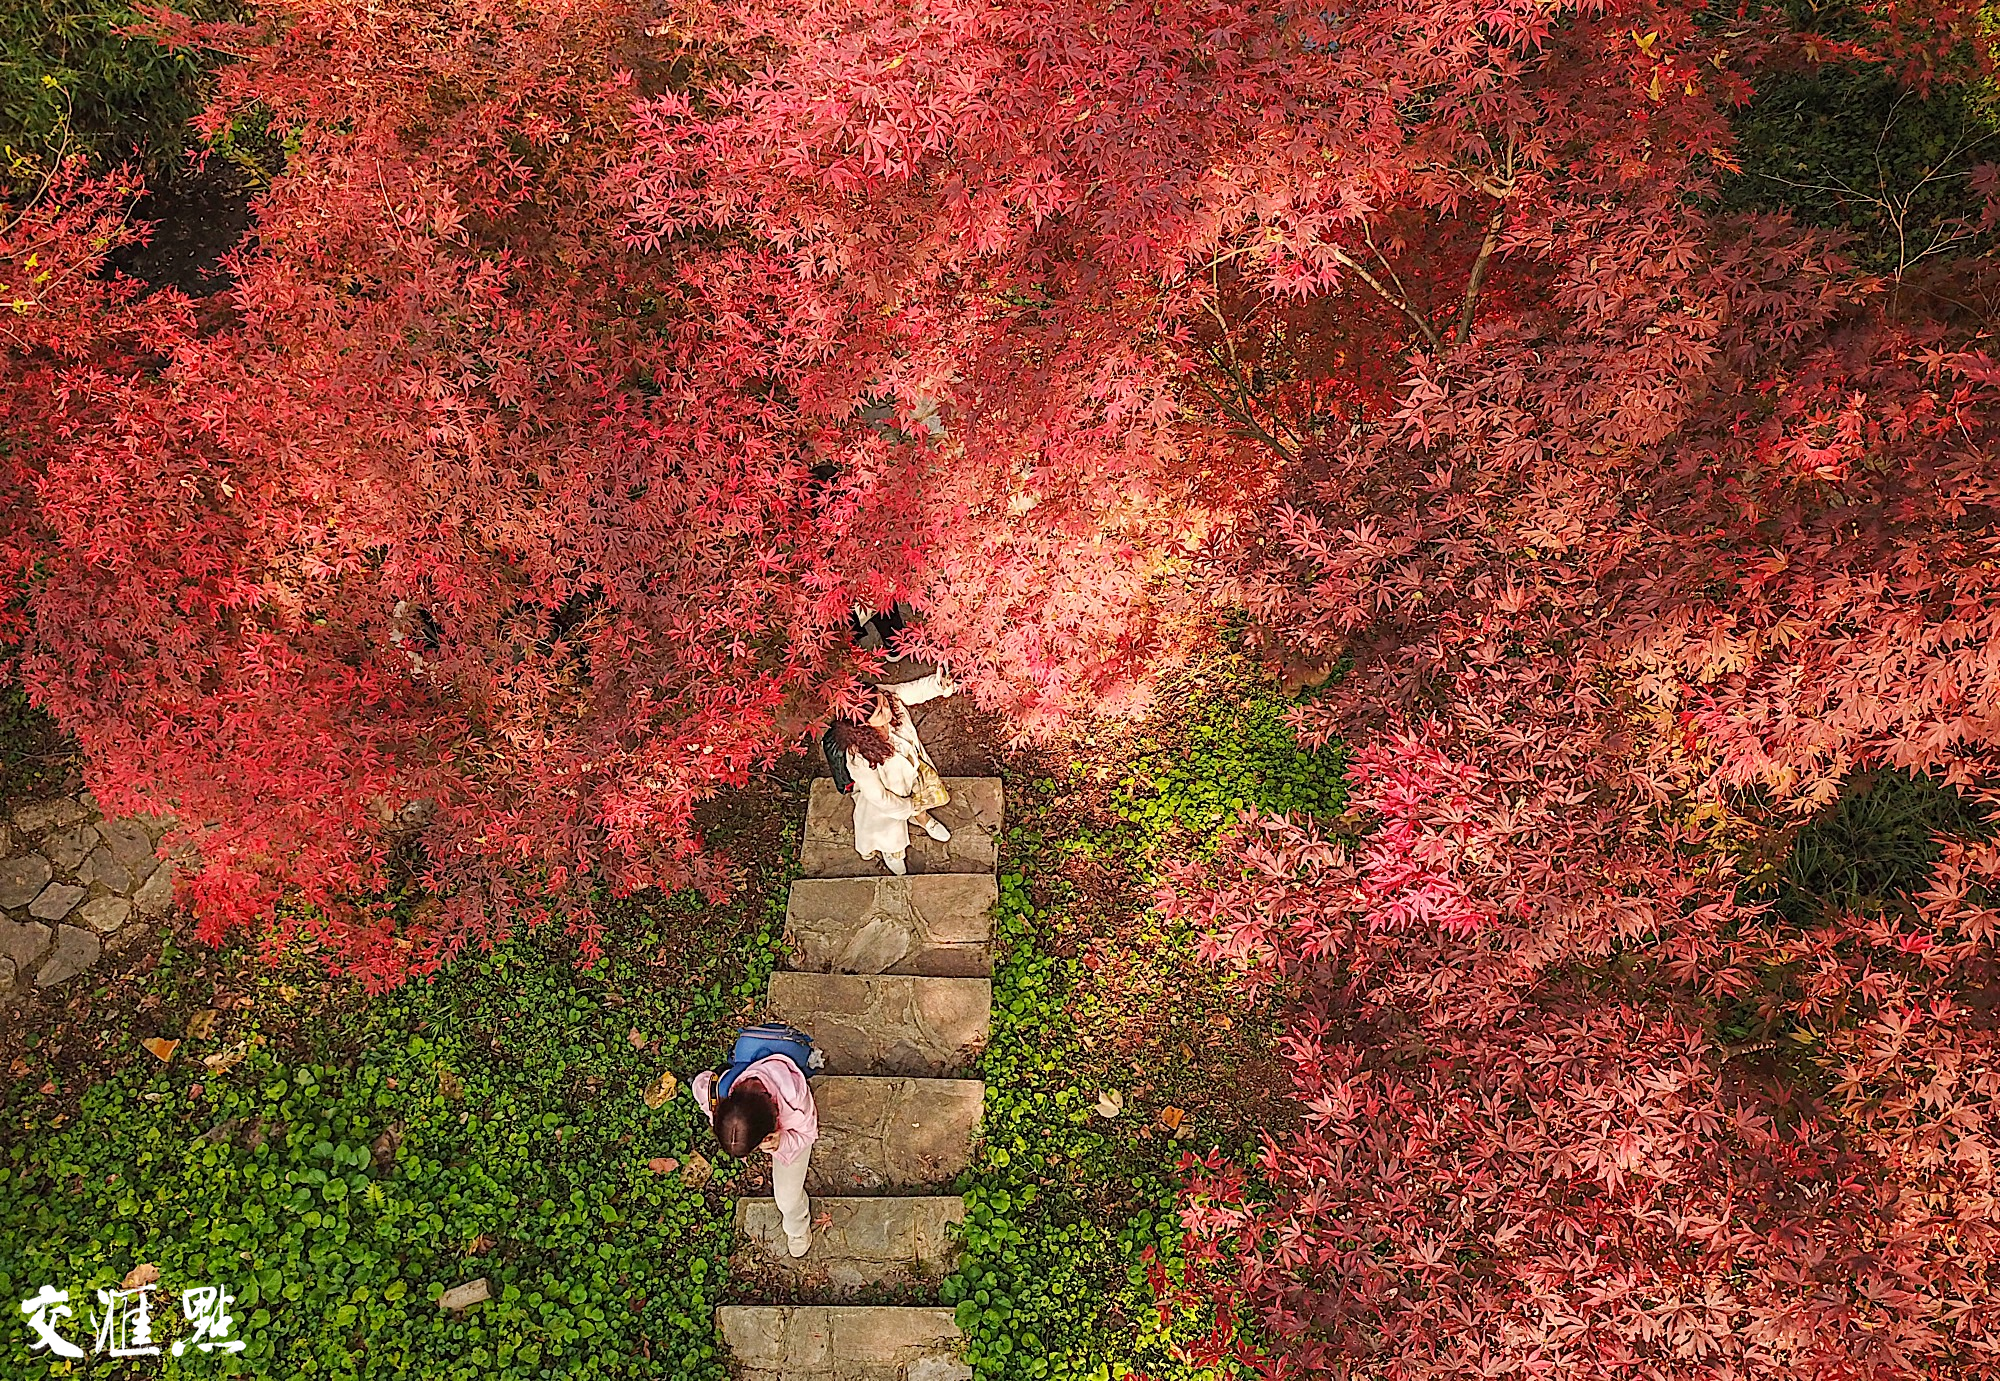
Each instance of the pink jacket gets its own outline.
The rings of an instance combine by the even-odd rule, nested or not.
[[[816,1108],[807,1079],[790,1059],[774,1053],[749,1065],[738,1078],[756,1081],[770,1092],[777,1106],[778,1146],[773,1153],[773,1162],[791,1164],[807,1155],[819,1136]],[[698,1107],[713,1121],[709,1095],[717,1077],[717,1071],[704,1071],[693,1080],[692,1093]]]

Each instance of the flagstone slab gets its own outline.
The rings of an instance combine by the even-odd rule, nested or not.
[[[52,931],[49,926],[33,921],[22,922],[0,919],[0,954],[12,960],[18,974],[25,975],[48,947]]]
[[[804,1258],[791,1258],[778,1209],[770,1198],[738,1199],[735,1220],[737,1247],[730,1267],[737,1280],[754,1279],[794,1294],[826,1298],[868,1287],[897,1288],[937,1284],[956,1267],[960,1248],[953,1228],[964,1220],[964,1200],[955,1196],[918,1197],[818,1198],[812,1202],[813,1237],[811,1250]]]
[[[28,913],[38,919],[52,922],[62,920],[90,895],[87,887],[59,882],[55,882],[44,888],[28,907]]]
[[[946,1184],[969,1165],[983,1105],[984,1084],[977,1080],[888,1078],[828,1075],[812,1081],[821,1135],[812,1152],[807,1188],[814,1195],[842,1196],[904,1193]]]
[[[737,1381],[969,1381],[974,1372],[958,1357],[962,1338],[950,1308],[824,1305],[790,1306],[725,1306],[717,1310],[718,1331],[735,1362]]]
[[[990,979],[776,972],[771,975],[767,1003],[771,1015],[809,1033],[825,1056],[828,1072],[938,1076],[970,1070],[987,1040],[991,1007]]]
[[[48,860],[40,855],[29,854],[0,862],[0,907],[10,908],[24,906],[38,896],[54,874]]]
[[[992,874],[997,863],[997,839],[1004,821],[1000,778],[946,777],[945,783],[952,800],[932,813],[953,833],[950,842],[939,843],[913,827],[906,865],[910,874]],[[853,849],[853,798],[840,793],[829,778],[817,778],[812,784],[800,865],[806,878],[890,876],[880,859],[862,859]]]
[[[905,877],[805,878],[792,883],[787,904],[785,939],[790,968],[807,972],[982,977],[992,973],[992,911],[999,893],[993,875],[940,873]]]
[[[48,988],[65,982],[88,969],[101,955],[102,943],[98,936],[85,929],[70,925],[61,925],[56,928],[56,943],[37,974],[35,982],[38,988]]]

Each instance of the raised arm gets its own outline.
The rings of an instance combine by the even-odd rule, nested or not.
[[[930,675],[906,683],[883,685],[880,689],[895,696],[906,705],[917,705],[934,699],[954,695],[958,688],[942,670]]]

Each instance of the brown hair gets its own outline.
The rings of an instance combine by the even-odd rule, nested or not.
[[[750,1079],[742,1079],[732,1086],[730,1093],[717,1104],[714,1110],[713,1125],[721,1150],[741,1160],[777,1129],[777,1110],[774,1098],[762,1084]]]
[[[873,768],[878,768],[893,755],[894,750],[885,731],[866,723],[837,718],[831,726],[833,742],[843,753],[860,756]]]

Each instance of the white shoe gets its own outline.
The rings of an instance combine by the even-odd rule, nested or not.
[[[930,838],[938,842],[948,842],[951,837],[950,832],[947,827],[933,817],[925,822],[923,827]]]
[[[891,874],[897,876],[905,876],[907,872],[905,854],[896,854],[883,857],[883,861]]]
[[[811,1249],[812,1239],[810,1231],[796,1236],[787,1235],[787,1249],[791,1258],[796,1259],[805,1257]]]

